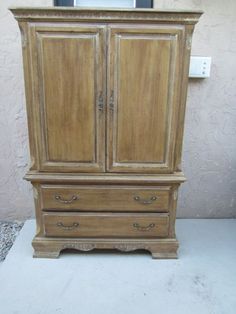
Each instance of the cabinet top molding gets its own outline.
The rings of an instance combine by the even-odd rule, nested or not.
[[[196,24],[203,12],[198,10],[197,11],[183,10],[166,10],[144,9],[135,9],[93,8],[88,8],[74,7],[72,8],[64,7],[13,7],[10,10],[18,21],[46,21],[50,20],[57,21],[80,21],[125,22],[127,21],[132,22],[148,22],[169,23],[192,24]]]

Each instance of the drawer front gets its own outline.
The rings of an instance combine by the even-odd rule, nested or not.
[[[112,214],[100,213],[96,214],[92,213],[45,213],[43,216],[45,236],[56,237],[116,237],[123,238],[134,237],[132,238],[140,237],[144,238],[155,237],[165,237],[168,235],[169,219],[168,214],[130,214],[120,213]]]
[[[163,187],[148,188],[132,187],[111,187],[65,186],[42,186],[42,208],[49,210],[64,210],[105,211],[122,211],[126,212],[131,211],[153,211],[168,212],[169,203],[170,187],[163,186]]]

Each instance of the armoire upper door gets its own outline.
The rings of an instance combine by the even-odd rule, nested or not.
[[[108,88],[107,100],[109,107],[108,116],[107,156],[108,154],[107,170],[111,172],[162,173],[169,173],[173,171],[174,165],[174,156],[180,91],[181,63],[183,44],[183,26],[162,25],[134,25],[129,26],[109,25],[109,41]]]
[[[33,63],[33,71],[35,102],[35,114],[38,118],[36,127],[39,164],[40,170],[47,171],[70,172],[105,172],[105,133],[104,98],[106,94],[106,69],[105,26],[87,25],[53,23],[49,24],[39,24],[31,28],[31,52]]]

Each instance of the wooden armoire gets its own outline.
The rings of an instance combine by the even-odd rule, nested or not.
[[[85,251],[96,249],[117,249],[121,251],[131,251],[139,249],[149,250],[154,258],[176,258],[178,245],[175,233],[175,223],[178,188],[185,178],[181,170],[181,156],[191,41],[194,26],[201,15],[201,11],[160,11],[149,9],[140,9],[36,8],[11,8],[13,13],[19,24],[22,36],[22,41],[27,109],[31,162],[30,169],[25,178],[32,182],[36,211],[37,231],[33,243],[35,257],[58,257],[60,251],[70,248]]]

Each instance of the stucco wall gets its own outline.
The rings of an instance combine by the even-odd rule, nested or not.
[[[201,9],[204,13],[195,29],[192,48],[192,55],[212,56],[211,78],[205,79],[189,79],[189,85],[185,126],[183,161],[183,169],[188,180],[182,187],[180,194],[178,208],[178,215],[182,217],[236,217],[236,73],[236,0],[230,0],[224,1],[220,0],[156,0],[156,8],[167,8],[178,9],[182,8]]]
[[[213,60],[211,79],[190,79],[189,84],[184,142],[183,168],[188,180],[182,187],[179,199],[178,210],[178,217],[236,217],[236,91],[236,78],[235,74],[236,64],[236,2],[232,0],[225,1],[217,0],[158,0],[155,4],[157,8],[177,8],[202,9],[205,13],[196,27],[194,36],[192,54],[195,55],[212,56]],[[34,215],[32,194],[30,184],[21,180],[28,167],[28,146],[22,66],[20,36],[17,25],[7,7],[16,5],[35,6],[51,5],[51,0],[23,0],[13,1],[5,0],[0,2],[0,148],[0,219],[25,219]]]
[[[25,105],[22,58],[21,51],[20,33],[17,24],[8,8],[11,6],[41,6],[51,5],[52,0],[1,0],[0,3],[0,219],[9,220],[16,219],[20,220],[34,216],[34,209],[31,185],[22,178],[27,170],[29,161],[28,140]]]

